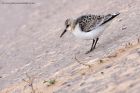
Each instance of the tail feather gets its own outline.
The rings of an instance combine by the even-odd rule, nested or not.
[[[108,22],[120,14],[118,11],[117,13],[111,14],[106,15],[104,19],[104,23],[103,21],[102,25]]]
[[[120,14],[121,13],[117,12],[111,15],[116,16]]]

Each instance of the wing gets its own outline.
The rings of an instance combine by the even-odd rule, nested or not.
[[[103,16],[91,15],[85,15],[83,16],[82,16],[77,19],[77,23],[79,23],[79,25],[82,31],[87,32],[88,32],[95,28],[103,23],[103,19],[104,17]]]
[[[109,14],[105,16],[104,16],[103,20],[104,19],[102,24],[100,25],[102,25],[110,21],[114,18],[120,14],[121,13],[115,13],[113,14]]]
[[[97,27],[102,25],[108,22],[114,18],[114,17],[118,15],[114,14],[112,15],[110,14],[106,15],[86,15],[82,16],[77,19],[77,23],[79,23],[79,25],[82,31],[87,32],[88,32],[96,28]]]

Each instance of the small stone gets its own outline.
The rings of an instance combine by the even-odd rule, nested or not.
[[[117,20],[120,22],[123,20],[121,19]]]
[[[67,84],[68,87],[72,85],[71,84]]]
[[[104,68],[108,69],[108,68],[112,67],[112,65],[108,65]]]
[[[104,74],[104,72],[101,72],[101,74]]]
[[[123,26],[122,29],[123,30],[127,29],[127,27],[125,26]]]
[[[103,60],[99,60],[100,63],[104,63],[104,61]]]
[[[83,82],[79,85],[81,86],[85,84],[85,82]]]
[[[84,72],[82,73],[81,74],[81,75],[85,75],[87,73]]]

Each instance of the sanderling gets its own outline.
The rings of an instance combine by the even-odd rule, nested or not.
[[[59,36],[62,37],[65,33],[66,31],[70,31],[77,37],[84,39],[89,39],[93,40],[92,45],[89,51],[86,52],[86,54],[90,53],[93,49],[94,50],[99,39],[99,37],[108,26],[111,20],[120,14],[121,13],[112,13],[114,14],[100,15],[94,15],[88,14],[90,15],[85,15],[81,16],[76,19],[68,19],[65,21],[65,25],[66,27],[62,34]]]

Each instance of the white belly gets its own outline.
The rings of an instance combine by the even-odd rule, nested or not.
[[[81,31],[80,26],[79,28],[79,24],[77,24],[73,32],[72,30],[72,33],[77,37],[84,39],[95,39],[101,35],[105,28],[105,26],[102,26],[95,29],[89,32],[87,32]]]

